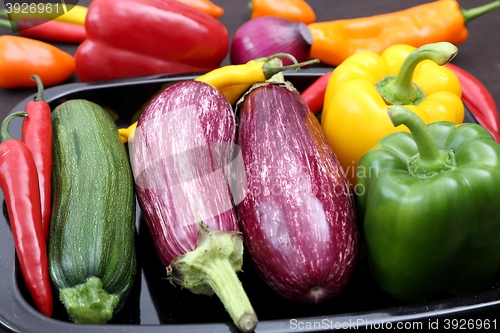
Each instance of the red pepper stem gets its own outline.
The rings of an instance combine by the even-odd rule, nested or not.
[[[6,141],[13,138],[12,137],[8,130],[9,125],[12,119],[19,117],[26,117],[29,115],[24,111],[19,111],[10,114],[6,116],[2,123],[0,130],[0,134],[2,141]]]
[[[425,60],[431,60],[441,66],[452,60],[458,52],[458,48],[454,45],[448,42],[439,42],[424,45],[416,49],[409,54],[403,63],[397,76],[389,75],[385,77],[375,85],[380,94],[388,104],[399,105],[419,104],[425,97],[425,93],[412,81],[414,72],[418,64]]]
[[[461,11],[465,21],[465,23],[467,23],[474,19],[487,13],[495,9],[500,7],[500,0],[497,0],[485,5],[469,9],[465,9],[461,8]]]
[[[44,101],[44,87],[42,82],[39,76],[37,75],[32,75],[31,78],[35,81],[36,81],[38,91],[36,97],[35,96],[35,101]]]
[[[411,175],[417,178],[424,179],[429,178],[444,171],[456,169],[456,164],[453,151],[439,150],[429,130],[421,118],[417,114],[405,107],[401,106],[390,106],[388,109],[388,114],[394,126],[404,125],[408,127],[413,137],[419,152],[408,160],[408,170]]]

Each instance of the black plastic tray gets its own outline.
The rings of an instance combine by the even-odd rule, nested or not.
[[[55,297],[54,318],[44,317],[36,311],[24,284],[15,257],[15,251],[4,202],[0,225],[0,328],[17,332],[138,332],[238,332],[217,297],[197,295],[173,285],[166,280],[166,271],[157,256],[139,210],[137,214],[137,245],[139,273],[136,284],[125,306],[108,325],[77,325],[68,321],[65,311]],[[431,318],[465,315],[474,311],[490,309],[500,304],[500,278],[483,292],[459,298],[444,294],[438,295],[431,301],[418,304],[404,304],[389,297],[379,288],[371,277],[366,260],[361,260],[345,290],[337,297],[318,305],[299,304],[287,300],[278,295],[259,279],[252,268],[249,260],[245,257],[243,271],[239,276],[260,321],[255,332],[288,332],[329,330],[349,327],[354,328],[367,328],[390,327],[391,323],[425,321],[426,325]],[[119,125],[128,125],[139,108],[165,84],[195,78],[197,73],[178,76],[166,75],[89,84],[77,83],[50,88],[45,91],[45,98],[53,108],[66,100],[80,98],[91,100],[117,113]],[[298,73],[288,72],[284,75],[301,92],[329,68],[309,68]],[[11,131],[14,137],[20,137],[20,123],[12,122]],[[34,96],[30,96],[13,108],[11,112],[21,110]],[[466,109],[466,122],[476,122],[472,114]],[[0,202],[4,201],[0,190]]]

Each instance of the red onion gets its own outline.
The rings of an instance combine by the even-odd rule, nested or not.
[[[309,59],[309,53],[312,42],[312,36],[306,24],[272,16],[263,16],[248,21],[238,28],[233,38],[230,53],[230,59],[232,64],[243,64],[253,59],[270,56],[277,53],[288,53],[293,55],[300,63]],[[288,65],[293,62],[284,58],[283,65]]]

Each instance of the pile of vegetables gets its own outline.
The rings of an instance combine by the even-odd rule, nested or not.
[[[218,296],[235,328],[250,333],[258,326],[259,309],[254,309],[239,278],[245,251],[259,277],[278,295],[293,302],[316,304],[338,296],[344,289],[365,254],[373,278],[384,292],[403,303],[430,300],[444,290],[453,295],[466,295],[485,289],[500,271],[500,209],[494,204],[500,194],[500,142],[498,112],[489,91],[474,77],[450,62],[467,36],[466,21],[500,6],[499,0],[475,10],[462,10],[455,1],[441,0],[396,13],[331,22],[315,22],[315,14],[304,0],[287,0],[285,11],[265,0],[252,0],[249,21],[237,31],[230,45],[227,29],[217,19],[225,10],[207,0],[125,0],[118,2],[94,0],[89,7],[75,6],[64,15],[11,17],[0,25],[15,27],[21,36],[0,36],[0,49],[18,50],[0,62],[0,88],[38,87],[36,98],[22,111],[11,113],[4,119],[0,131],[0,180],[23,279],[39,313],[51,318],[55,301],[62,303],[71,322],[83,324],[107,324],[127,301],[138,274],[136,255],[136,200],[168,280],[195,294]],[[70,99],[51,110],[43,98],[44,87],[61,84],[76,73],[79,79],[87,82],[158,74],[200,72],[196,79],[175,83],[152,97],[134,124],[119,129],[105,108],[88,100]],[[336,66],[302,92],[286,81],[283,72],[320,63]],[[60,41],[80,44],[74,57],[44,41]],[[12,138],[8,129],[11,120],[22,116],[22,139]],[[478,124],[464,124],[464,104],[476,116]],[[418,16],[427,33],[416,33],[411,21]],[[232,65],[220,66],[229,51]],[[384,27],[371,34],[373,26]],[[407,34],[393,33],[406,28]],[[126,36],[122,31],[137,31]]]

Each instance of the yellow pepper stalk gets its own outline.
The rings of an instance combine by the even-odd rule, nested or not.
[[[462,124],[464,117],[464,107],[461,97],[461,88],[459,80],[454,73],[443,65],[450,61],[459,52],[455,45],[446,42],[425,45],[419,48],[408,45],[395,45],[388,48],[380,55],[370,51],[364,51],[353,54],[333,70],[327,86],[322,117],[322,127],[350,183],[354,186],[357,173],[364,170],[356,170],[359,159],[381,139],[391,133],[398,131],[410,131],[404,126],[395,128],[387,116],[387,110],[390,105],[402,105],[416,113],[427,124],[438,121],[448,121]]]
[[[33,7],[28,7],[27,9],[21,6],[19,7],[8,7],[0,12],[1,16],[8,17],[10,21],[16,21],[22,18],[34,18],[59,21],[82,25],[84,25],[86,16],[88,11],[88,8],[84,6],[61,3],[40,3],[38,4],[33,4]]]

